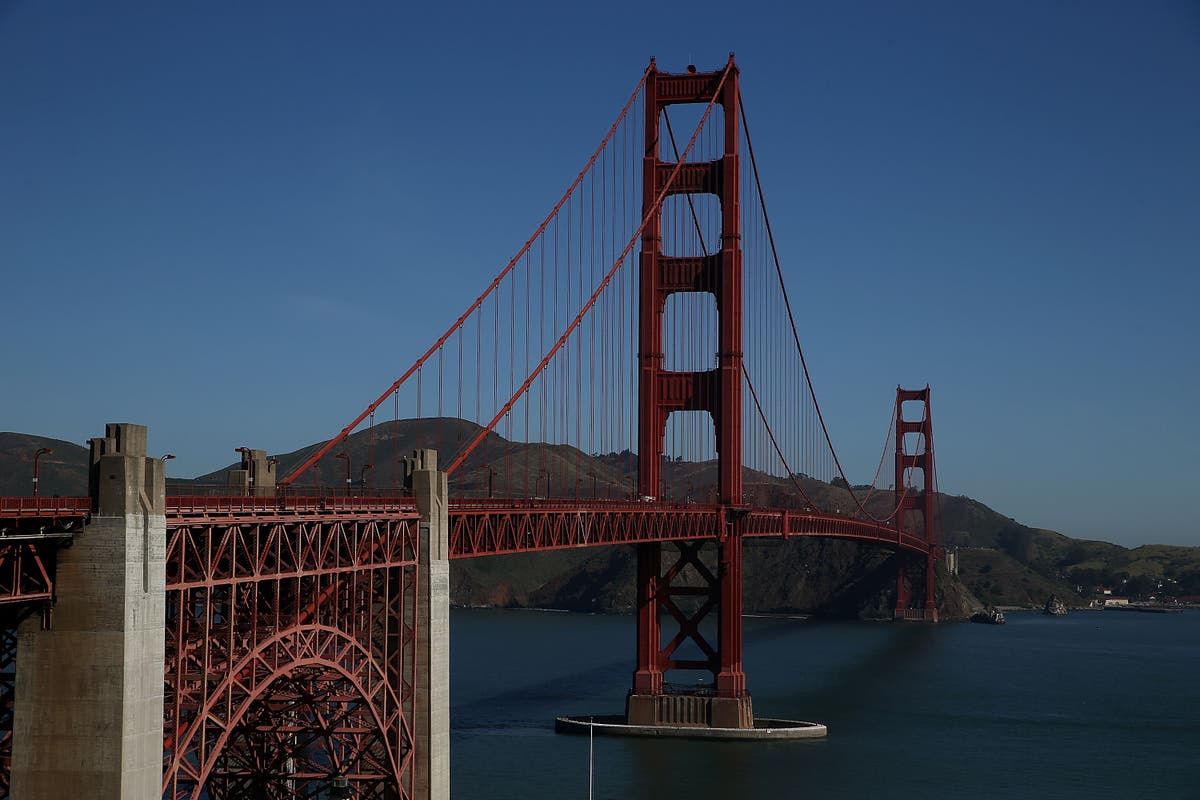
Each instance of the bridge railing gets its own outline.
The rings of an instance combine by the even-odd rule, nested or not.
[[[90,497],[69,497],[23,496],[21,497],[0,497],[0,517],[40,517],[73,516],[90,513],[92,506]]]
[[[224,515],[290,512],[364,511],[411,508],[414,504],[413,497],[402,495],[368,495],[348,496],[331,493],[314,494],[288,493],[268,496],[236,495],[167,495],[165,503],[167,515],[219,514]]]
[[[390,498],[406,495],[406,490],[399,486],[368,487],[364,488],[356,484],[348,489],[340,484],[335,485],[305,486],[296,485],[277,486],[271,489],[269,497],[363,497]],[[212,497],[224,497],[254,495],[255,491],[253,487],[248,490],[241,486],[224,483],[202,483],[178,479],[168,479],[166,486],[167,496]]]
[[[453,510],[468,511],[482,511],[520,509],[544,509],[590,511],[654,511],[673,510],[703,512],[711,512],[719,510],[720,506],[713,504],[679,502],[643,501],[624,499],[583,499],[547,497],[509,498],[474,498],[452,497],[448,503]]]
[[[923,538],[881,523],[854,517],[806,512],[797,512],[785,509],[755,509],[748,514],[743,527],[746,536],[787,537],[792,535],[823,536],[876,541],[883,544],[894,544],[907,549],[923,552],[928,549],[928,545]]]

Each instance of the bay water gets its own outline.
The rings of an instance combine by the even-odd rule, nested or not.
[[[779,617],[745,619],[744,662],[756,716],[820,721],[830,729],[824,741],[741,743],[595,737],[595,797],[652,800],[738,798],[1176,798],[1200,800],[1200,611],[1174,615],[1092,610],[1055,618],[1033,613],[1011,613],[1005,626],[956,623],[936,625],[825,622]],[[503,610],[454,610],[451,622],[452,794],[457,798],[588,798],[588,738],[554,733],[555,715],[621,714],[633,666],[634,617]]]

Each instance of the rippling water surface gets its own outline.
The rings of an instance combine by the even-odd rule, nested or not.
[[[596,798],[701,799],[713,798],[1190,798],[1200,800],[1200,612],[1164,615],[1109,611],[1073,613],[1063,619],[1018,612],[1002,627],[967,624],[932,626],[832,623],[770,618],[746,619],[745,665],[757,715],[821,721],[830,727],[826,741],[754,744],[596,738]],[[587,738],[554,734],[554,715],[620,713],[632,668],[634,618],[545,612],[461,610],[452,613],[452,793],[457,798],[587,798]]]

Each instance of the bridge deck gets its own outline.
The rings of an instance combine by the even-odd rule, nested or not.
[[[463,558],[495,554],[656,541],[716,538],[723,533],[726,518],[739,517],[745,536],[782,538],[801,537],[839,538],[921,553],[929,551],[922,538],[870,520],[790,509],[745,507],[727,508],[711,504],[529,498],[525,499],[460,499],[450,501],[451,558]],[[412,497],[325,496],[169,496],[165,503],[169,523],[186,520],[256,520],[378,518],[414,513]],[[5,541],[16,541],[19,522],[28,532],[30,523],[61,527],[72,520],[85,521],[91,512],[89,498],[20,498],[0,498],[0,552]]]
[[[724,522],[730,515],[741,517],[745,536],[778,538],[805,537],[840,538],[922,553],[929,551],[924,539],[872,521],[789,509],[729,508],[709,504],[545,499],[520,500],[459,500],[450,502],[451,559],[485,555],[643,542],[716,538],[724,532]]]

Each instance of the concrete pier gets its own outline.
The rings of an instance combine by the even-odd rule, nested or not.
[[[415,450],[413,457],[406,460],[406,480],[410,481],[421,520],[418,559],[418,615],[415,680],[416,796],[422,800],[448,800],[450,795],[449,670],[449,560],[448,485],[446,473],[438,470],[436,450]]]
[[[824,738],[828,732],[826,726],[821,723],[767,718],[755,719],[750,727],[716,727],[697,725],[638,725],[626,723],[624,717],[614,715],[593,717],[571,716],[556,717],[555,722],[556,733],[577,734],[593,733],[597,735],[695,739],[713,741],[773,741]]]
[[[631,693],[627,696],[626,719],[629,725],[643,726],[738,728],[754,728],[754,721],[751,696],[747,695],[735,698],[693,694],[675,694],[641,695]]]
[[[105,437],[91,440],[90,490],[94,512],[92,520],[58,556],[56,595],[52,630],[42,630],[40,617],[27,619],[20,627],[15,695],[11,796],[25,800],[154,800],[162,796],[163,720],[165,638],[165,560],[166,542],[164,465],[159,459],[146,457],[146,427],[124,423],[107,425]]]

